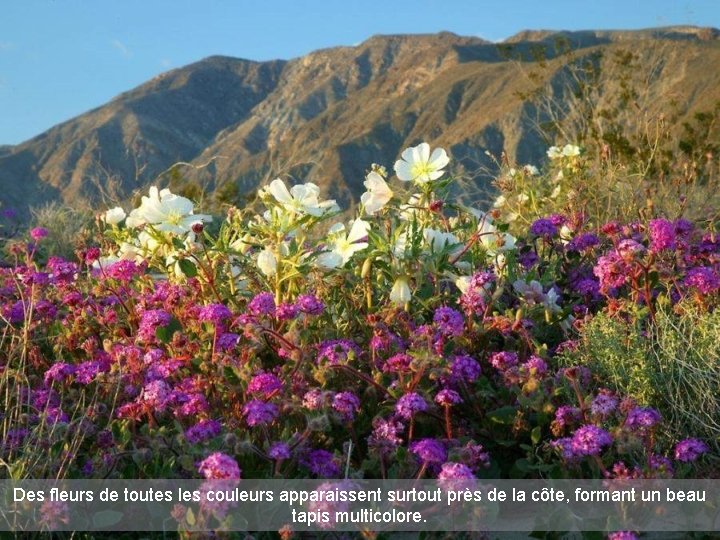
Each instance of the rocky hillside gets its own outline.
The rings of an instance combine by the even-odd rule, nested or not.
[[[565,57],[552,58],[558,38],[562,38],[582,56],[601,49],[609,59],[614,51],[630,49],[659,65],[653,76],[662,82],[655,102],[673,102],[684,116],[711,107],[720,97],[720,38],[715,28],[675,27],[632,32],[567,32],[525,31],[500,44],[452,34],[375,36],[357,46],[322,50],[288,61],[257,62],[227,57],[212,57],[160,75],[103,106],[56,126],[19,146],[0,146],[0,203],[21,210],[53,200],[89,206],[124,200],[156,180],[169,181],[168,169],[180,161],[175,173],[206,192],[223,189],[240,197],[273,176],[284,175],[319,183],[328,195],[350,204],[361,189],[366,166],[373,162],[390,165],[402,149],[421,140],[446,147],[454,157],[458,173],[466,176],[464,194],[472,198],[483,191],[494,166],[487,153],[499,156],[504,150],[510,158],[526,164],[543,161],[546,144],[535,127],[539,111],[517,96],[534,86],[546,86],[548,94],[562,100]],[[538,45],[546,45],[547,61],[538,62]],[[603,85],[614,84],[609,70]]]

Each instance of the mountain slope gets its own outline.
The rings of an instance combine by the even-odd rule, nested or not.
[[[465,174],[464,194],[474,198],[484,189],[493,164],[486,152],[532,163],[542,161],[546,144],[534,128],[537,111],[514,95],[529,88],[525,73],[532,69],[559,101],[563,99],[564,58],[551,58],[539,69],[532,52],[543,45],[550,57],[559,38],[586,55],[601,49],[608,57],[629,45],[641,56],[660,60],[657,106],[673,99],[686,116],[709,107],[720,98],[720,75],[712,66],[720,65],[719,31],[688,26],[640,31],[522,32],[501,45],[449,33],[407,36],[374,36],[358,46],[326,49],[289,61],[258,62],[215,56],[161,75],[97,108],[17,146],[0,148],[0,203],[20,209],[52,200],[93,206],[102,200],[124,200],[154,181],[178,161],[189,164],[177,169],[186,179],[210,191],[233,185],[242,195],[274,176],[286,174],[299,180],[312,180],[345,205],[354,201],[361,190],[365,169],[372,161],[390,166],[402,148],[422,140],[450,149],[460,174]],[[507,47],[520,58],[509,59]]]

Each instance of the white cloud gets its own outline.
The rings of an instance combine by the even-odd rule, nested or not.
[[[8,42],[0,41],[0,51],[7,51],[15,49],[15,44],[11,42]]]
[[[128,47],[124,43],[117,39],[113,39],[111,43],[125,58],[130,58],[132,55],[132,53]]]
[[[173,65],[172,64],[171,60],[164,58],[160,60],[160,65],[164,68],[169,68]]]

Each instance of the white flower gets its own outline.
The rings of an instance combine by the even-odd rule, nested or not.
[[[103,217],[104,222],[109,225],[115,225],[120,223],[126,218],[126,214],[122,207],[116,207],[106,211]]]
[[[333,268],[344,266],[356,252],[366,249],[369,246],[366,240],[370,227],[369,223],[360,219],[356,219],[347,235],[342,234],[344,227],[342,224],[338,224],[332,228],[330,232],[334,240],[331,244],[331,250],[321,253],[317,259],[318,264],[326,268]]]
[[[361,197],[361,202],[363,206],[365,213],[369,215],[373,215],[384,207],[393,197],[393,193],[381,175],[372,170],[367,176],[364,185],[367,190]]]
[[[408,240],[406,231],[398,235],[394,243],[392,248],[393,254],[396,258],[403,259],[405,258],[408,245]]]
[[[142,249],[138,246],[126,242],[122,242],[119,247],[118,256],[119,254],[120,259],[127,260],[132,260],[138,263],[142,262],[144,259],[142,252]]]
[[[395,282],[390,293],[390,301],[397,305],[403,305],[407,303],[411,300],[412,295],[407,278],[405,277],[398,277]]]
[[[547,155],[549,159],[554,160],[562,157],[563,155],[562,150],[557,146],[551,146],[547,151]]]
[[[554,199],[558,197],[561,191],[561,186],[559,185],[557,185],[553,190],[549,197],[552,199]]]
[[[574,234],[572,229],[566,224],[564,224],[561,228],[559,234],[562,244],[566,244],[572,239],[573,235]]]
[[[494,209],[495,208],[500,208],[504,206],[506,204],[507,200],[505,196],[503,195],[499,195],[493,204]]]
[[[396,161],[394,167],[397,177],[403,181],[412,181],[418,184],[422,184],[440,178],[444,173],[443,168],[449,163],[449,159],[445,150],[441,148],[436,149],[430,154],[430,146],[426,143],[422,143],[417,146],[406,149],[401,155],[401,160]]]
[[[480,235],[480,241],[490,255],[494,255],[500,252],[510,250],[515,248],[516,239],[511,234],[499,232],[488,215],[475,209],[470,208],[468,209],[478,220],[478,231]]]
[[[567,144],[563,147],[562,151],[562,155],[566,157],[571,157],[578,156],[580,153],[580,149],[577,145]]]
[[[97,269],[104,269],[113,264],[121,260],[120,258],[114,255],[110,255],[106,257],[101,257],[93,262],[92,268]]]
[[[240,253],[245,254],[248,252],[251,247],[252,237],[247,233],[242,237],[238,238],[229,244],[229,248]]]
[[[552,313],[554,313],[562,311],[562,308],[559,306],[558,301],[560,298],[554,288],[550,288],[546,294],[543,303],[546,309]]]
[[[156,186],[151,186],[148,197],[143,196],[140,207],[133,210],[128,217],[126,223],[129,227],[135,227],[145,224],[153,225],[159,231],[180,234],[189,232],[193,224],[212,221],[212,216],[193,213],[193,204],[189,199],[173,194],[167,188],[159,192]]]
[[[523,298],[528,305],[543,305],[549,311],[553,313],[561,311],[561,307],[558,304],[559,296],[553,287],[545,293],[542,284],[535,280],[531,280],[529,284],[523,280],[518,280],[513,283],[513,287]]]
[[[258,254],[257,265],[260,270],[267,277],[271,277],[275,275],[277,271],[277,260],[272,250],[268,248],[266,248]]]
[[[527,174],[531,176],[535,176],[539,175],[539,171],[538,168],[533,165],[528,164],[523,166],[523,171]]]
[[[451,254],[456,253],[463,248],[458,238],[453,234],[444,232],[430,228],[425,228],[423,231],[423,236],[431,251],[436,253],[440,252],[447,247],[456,246],[451,250]]]
[[[313,183],[298,184],[293,186],[288,190],[284,182],[279,178],[274,180],[267,186],[259,191],[261,195],[266,193],[271,195],[287,212],[301,215],[308,214],[316,217],[320,217],[326,213],[339,211],[339,209],[335,201],[331,200],[319,202],[319,197],[320,191],[318,186]]]
[[[467,276],[460,276],[455,280],[455,284],[458,288],[462,294],[465,294],[469,289],[472,277]]]
[[[407,203],[400,206],[400,218],[407,221],[411,221],[415,218],[418,211],[417,206],[419,205],[421,198],[421,194],[416,193],[410,196]]]

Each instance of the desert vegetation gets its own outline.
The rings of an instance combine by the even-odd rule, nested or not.
[[[717,108],[696,115],[685,124],[681,141],[669,136],[659,112],[623,135],[619,131],[642,95],[594,93],[581,83],[599,59],[588,59],[571,78],[578,93],[564,102],[579,107],[594,104],[594,123],[579,125],[572,108],[561,115],[546,101],[546,135],[553,138],[544,163],[522,164],[498,155],[495,199],[483,207],[461,203],[454,195],[453,161],[445,150],[422,143],[405,149],[394,163],[368,164],[362,195],[354,209],[343,209],[312,182],[268,181],[243,208],[221,203],[204,211],[192,199],[155,185],[128,206],[109,208],[92,217],[56,206],[37,211],[34,228],[17,228],[10,213],[4,214],[4,268],[0,269],[0,478],[45,478],[674,478],[715,477],[718,470],[720,243],[718,227]],[[637,74],[633,57],[617,57],[619,73]],[[63,515],[48,507],[48,521]]]

